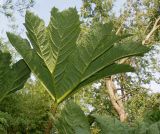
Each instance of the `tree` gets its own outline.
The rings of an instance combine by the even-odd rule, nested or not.
[[[141,40],[143,44],[148,44],[152,45],[157,42],[159,37],[158,32],[159,26],[160,28],[159,21],[159,2],[160,1],[156,0],[152,2],[143,0],[138,1],[132,1],[128,0],[127,2],[122,9],[120,16],[115,16],[114,11],[113,13],[112,7],[114,3],[114,1],[106,1],[104,0],[96,1],[85,0],[83,3],[82,11],[82,15],[85,19],[89,17],[89,23],[96,23],[97,21],[103,23],[107,22],[110,20],[114,20],[114,24],[115,30],[117,34],[130,33],[134,34],[134,36],[128,39],[131,40]],[[117,97],[117,92],[115,84],[111,81],[117,81],[121,83],[121,79],[114,77],[115,78],[107,79],[106,82],[106,89],[108,89],[110,98],[113,105],[119,115],[121,122],[126,121],[127,117],[127,112],[126,114],[122,101],[118,98],[122,98],[120,97]],[[138,63],[136,58],[132,58],[132,60],[127,60],[127,59],[120,61],[121,63],[125,61],[130,62],[130,64]],[[121,90],[122,97],[123,99],[128,89],[124,91],[124,85],[121,84],[119,90],[120,88]],[[130,76],[126,78],[126,75],[120,75],[125,83],[128,84],[125,80],[127,81]],[[142,63],[140,66],[141,66],[142,69]],[[143,75],[138,75],[141,76],[145,76]],[[143,77],[144,81],[145,77]],[[144,68],[147,67],[146,65]],[[147,73],[149,72],[144,71]],[[154,8],[151,7],[156,7]],[[143,69],[146,70],[148,69]],[[150,75],[151,77],[151,72]],[[152,78],[153,79],[154,75]]]
[[[1,4],[0,9],[0,13],[5,15],[6,17],[10,17],[9,18],[14,16],[14,12],[17,11],[22,14],[22,12],[23,14],[25,10],[30,8],[34,6],[35,2],[34,0],[21,0],[23,1],[15,0],[17,1],[11,0],[4,0]]]
[[[25,133],[23,134],[29,133],[44,134],[45,132],[46,127],[51,116],[50,110],[52,102],[52,100],[42,85],[37,81],[29,80],[25,85],[23,89],[16,92],[16,93],[8,95],[1,103],[0,108],[0,122],[1,126],[0,131],[1,133],[1,127],[4,132],[8,133],[6,134]]]

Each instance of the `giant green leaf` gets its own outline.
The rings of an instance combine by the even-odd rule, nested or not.
[[[137,125],[139,126],[130,126],[124,123],[122,123],[118,120],[115,118],[109,116],[103,115],[102,115],[95,114],[91,116],[95,118],[95,121],[99,127],[100,131],[100,134],[159,134],[160,132],[160,122],[156,122],[152,124],[146,123],[148,122],[143,122],[139,124]]]
[[[42,83],[48,90],[52,97],[52,94],[55,95],[53,88],[53,83],[51,74],[44,61],[33,49],[32,50],[28,41],[20,38],[20,37],[10,33],[8,33],[8,34],[10,41],[17,50],[22,56],[30,68],[36,75],[41,81]]]
[[[100,129],[100,134],[133,134],[133,129],[128,127],[127,125],[122,123],[118,120],[115,118],[104,115],[100,115],[96,114],[95,115],[91,115],[95,118],[95,123],[96,121]]]
[[[85,115],[84,113],[78,105],[71,101],[69,101],[65,106],[61,112],[62,113],[58,116],[57,117],[54,123],[55,123],[55,125],[58,131],[58,134],[90,134],[90,128],[88,120]]]
[[[149,122],[142,122],[139,124],[138,125],[138,126],[134,128],[134,133],[137,134],[160,134],[160,121],[150,124]]]
[[[114,117],[109,116],[105,115],[94,114],[90,115],[91,121],[92,119],[90,126],[93,122],[94,125],[93,126],[97,125],[100,131],[99,130],[99,134],[159,134],[160,130],[160,122],[157,122],[150,124],[146,122],[142,122],[136,126],[130,126],[126,123],[123,123]],[[60,114],[56,115],[56,120],[55,118],[54,125],[56,126],[58,133],[59,134],[91,134],[90,130],[89,121],[87,117],[86,117],[84,113],[81,109],[77,104],[70,100],[66,102],[66,103]]]
[[[11,57],[9,53],[2,53],[0,50],[0,101],[2,101],[6,96],[7,95],[20,89],[23,87],[27,79],[29,78],[30,74],[30,70],[24,61],[25,60],[20,60],[16,63],[11,66]]]
[[[86,33],[81,33],[79,16],[78,15],[76,9],[70,8],[61,12],[59,12],[57,8],[53,8],[51,12],[51,18],[48,26],[46,27],[42,19],[30,12],[26,13],[25,21],[25,25],[30,43],[24,39],[20,37],[10,33],[8,33],[8,37],[11,43],[17,50],[21,54],[25,61],[33,72],[40,80],[49,92],[53,95],[58,104],[59,103],[72,94],[80,88],[96,80],[119,73],[133,71],[133,68],[128,65],[116,64],[116,61],[126,57],[138,55],[146,53],[149,49],[148,47],[142,46],[140,42],[126,42],[124,43],[123,39],[131,35],[124,34],[120,36],[116,35],[113,29],[113,25],[111,22],[106,24],[95,24],[89,27],[90,30]]]
[[[51,73],[53,70],[53,68],[55,64],[54,63],[54,56],[52,47],[49,43],[47,38],[48,38],[47,30],[46,30],[45,26],[44,21],[39,18],[38,17],[33,15],[28,10],[26,13],[25,22],[25,26],[28,32],[27,33],[28,37],[32,43],[33,48],[34,48],[39,56],[43,58],[45,63],[46,63],[47,66]]]

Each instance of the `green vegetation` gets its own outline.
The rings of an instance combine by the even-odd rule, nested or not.
[[[78,15],[76,10],[71,8],[62,12],[58,12],[59,9],[53,8],[51,12],[51,20],[47,30],[42,20],[35,16],[31,13],[27,12],[25,20],[26,20],[25,25],[27,30],[27,34],[32,44],[33,48],[32,50],[28,41],[8,32],[8,38],[12,44],[22,56],[30,68],[38,78],[42,81],[45,86],[54,97],[56,103],[60,103],[62,101],[71,94],[77,89],[106,76],[111,76],[111,75],[123,72],[133,71],[132,67],[122,64],[116,64],[115,62],[120,59],[131,56],[143,54],[150,49],[142,45],[138,42],[134,42],[122,43],[118,42],[129,35],[116,36],[115,32],[112,33],[112,23],[104,24],[98,24],[90,28],[89,32],[84,35],[78,40],[78,37],[80,33],[80,23]]]
[[[128,0],[126,5],[134,5],[129,8],[125,8],[121,13],[121,16],[117,17],[113,12],[113,5],[114,1],[106,1],[104,0],[96,1],[85,0],[83,4],[81,12],[82,18],[84,22],[80,21],[76,8],[70,8],[60,12],[55,6],[51,11],[50,23],[46,26],[43,20],[30,11],[26,11],[24,27],[26,28],[27,39],[22,38],[17,34],[11,32],[7,32],[8,39],[11,44],[21,56],[23,58],[16,62],[17,58],[13,57],[6,51],[8,47],[1,43],[0,58],[0,134],[67,134],[160,134],[160,93],[150,93],[146,86],[152,82],[158,83],[158,78],[151,73],[160,69],[154,56],[159,52],[158,47],[150,47],[159,41],[159,16],[155,10],[151,10],[152,5],[158,8],[159,2],[155,1],[150,5],[149,1],[141,0],[137,2]],[[142,7],[146,7],[142,16],[138,13],[134,15],[134,11],[138,12]],[[144,23],[145,27],[150,23],[146,29],[141,25],[145,17],[148,17]],[[33,4],[34,0],[28,3]]]
[[[11,56],[10,54],[5,52],[3,54],[0,50],[0,102],[9,94],[15,92],[23,87],[27,79],[29,78],[30,74],[30,70],[26,64],[23,60],[20,60],[16,63],[11,66],[10,67],[11,61]]]

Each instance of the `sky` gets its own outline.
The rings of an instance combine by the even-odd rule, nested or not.
[[[55,7],[59,9],[59,10],[63,10],[68,8],[71,7],[76,7],[78,12],[80,12],[80,9],[82,5],[82,1],[80,0],[35,0],[36,2],[35,6],[30,10],[32,11],[36,14],[46,22],[46,26],[49,22],[50,16],[50,12],[53,7]],[[1,34],[5,39],[6,37],[6,31],[10,31],[10,28],[7,26],[9,25],[8,21],[5,16],[1,15],[0,16],[0,28]],[[23,25],[24,21],[24,17],[22,16],[18,13],[15,14],[16,19],[16,23],[19,27],[18,26],[18,31],[23,31],[25,29]],[[119,14],[119,10],[122,6],[126,0],[118,0],[115,2],[114,9],[114,10],[117,15]],[[3,2],[3,0],[0,0],[0,6]]]
[[[33,11],[39,16],[43,19],[44,19],[47,24],[49,22],[50,14],[51,9],[54,7],[58,8],[59,10],[63,10],[68,8],[71,7],[76,7],[78,12],[79,10],[80,12],[80,6],[81,8],[82,4],[81,0],[39,0],[36,2],[36,6],[35,4]]]
[[[53,8],[51,7],[55,7],[54,6],[60,10],[62,10],[66,9],[70,7],[76,7],[78,12],[80,12],[80,9],[82,5],[82,0],[38,0],[36,3],[35,7],[34,5],[34,9],[33,11],[39,15],[37,16],[39,16],[45,20],[46,22],[47,23],[48,23],[51,9]],[[120,6],[121,8],[122,6],[126,0],[117,0],[115,3],[114,8],[114,10],[118,16],[119,13]]]
[[[53,6],[54,7],[55,7],[59,9],[59,10],[63,10],[68,8],[71,7],[76,7],[77,11],[80,12],[80,9],[82,5],[82,1],[80,0],[44,0],[46,1],[42,0],[38,0],[36,3],[36,5],[35,5],[33,10],[31,11],[33,11],[39,16],[43,19],[45,20],[46,24],[48,24],[49,20],[50,12]],[[120,7],[124,4],[125,0],[117,0],[114,6],[114,9],[117,14],[119,13],[119,11]]]
[[[80,0],[36,0],[36,2],[35,6],[31,10],[46,22],[46,26],[49,22],[50,16],[50,12],[53,6],[59,9],[60,10],[62,10],[66,9],[70,7],[76,7],[78,12],[80,12],[80,8],[82,5],[82,1]],[[8,26],[9,24],[7,18],[2,15],[0,15],[1,20],[0,23],[0,31],[1,31],[0,35],[5,38],[6,38],[6,31],[10,31],[10,28]],[[15,15],[16,19],[16,23],[17,23],[19,27],[18,29],[19,31],[24,31],[25,29],[23,25],[24,21],[24,17],[17,13]],[[119,15],[119,11],[122,6],[126,0],[117,0],[115,4],[114,5],[114,10],[117,15]],[[160,87],[160,85],[158,85],[154,83],[150,84],[152,85],[149,85],[153,90],[155,92],[159,91]],[[20,35],[25,37],[25,34]],[[0,6],[1,4],[1,0],[0,1]],[[23,33],[25,32],[21,32]]]

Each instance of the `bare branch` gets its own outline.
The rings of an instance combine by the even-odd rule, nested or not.
[[[153,34],[160,26],[159,21],[160,23],[160,17],[158,18],[157,18],[152,29],[146,37],[142,42],[143,45],[148,43],[149,39]]]

